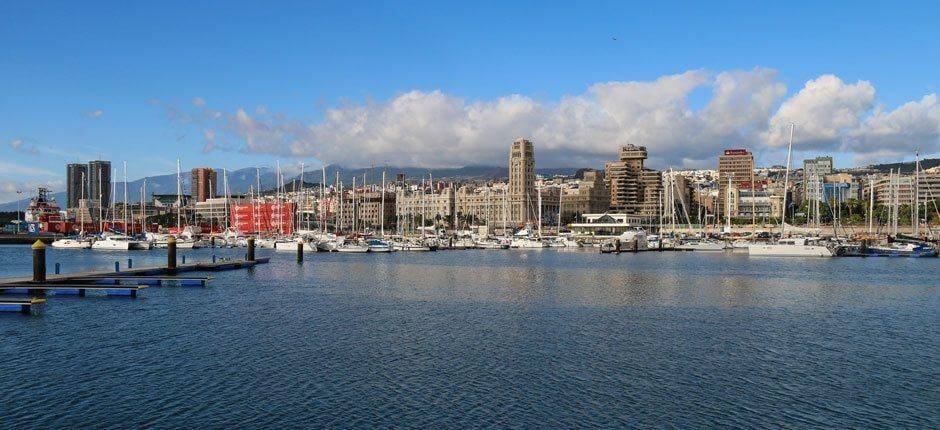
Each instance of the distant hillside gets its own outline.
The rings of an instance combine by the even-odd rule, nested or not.
[[[482,180],[507,178],[509,168],[494,166],[469,166],[457,168],[445,168],[431,169],[415,167],[385,167],[387,181],[394,181],[397,174],[404,173],[407,180],[414,180],[427,177],[429,173],[435,180]],[[244,168],[227,172],[228,185],[233,194],[245,193],[259,182],[261,190],[270,190],[274,188],[276,181],[274,168]],[[146,193],[148,198],[154,194],[177,194],[176,173],[148,177],[128,182],[128,200],[134,202],[139,201],[141,188],[146,180]],[[360,184],[364,173],[368,183],[380,183],[383,167],[350,169],[346,169],[341,166],[327,166],[326,171],[327,184],[333,184],[338,170],[345,186],[350,186],[354,176]],[[536,168],[536,174],[551,176],[558,174],[571,175],[577,173],[578,168]],[[304,172],[304,183],[310,186],[319,185],[323,174],[321,169]],[[189,194],[191,187],[191,177],[188,171],[181,175],[183,194]],[[124,191],[123,182],[115,182],[115,197],[117,201],[123,201]],[[66,192],[59,190],[53,190],[52,196],[61,206],[66,200]],[[0,204],[0,211],[12,211],[17,209],[17,201]],[[219,194],[223,186],[222,169],[217,169]],[[299,175],[289,176],[285,175],[285,182],[299,181]],[[28,199],[23,199],[19,203],[21,209],[28,205]]]
[[[896,172],[900,167],[901,171],[901,174],[913,174],[915,167],[915,162],[911,161],[911,162],[898,163],[880,164],[870,166],[871,169],[883,173],[888,173],[892,170]],[[940,165],[940,159],[935,158],[933,159],[926,159],[921,161],[921,169],[929,169]]]

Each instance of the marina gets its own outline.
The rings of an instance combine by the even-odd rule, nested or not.
[[[664,414],[676,416],[674,422],[691,428],[711,424],[769,426],[798,419],[810,426],[892,426],[930,427],[937,413],[926,397],[938,337],[932,321],[940,307],[940,259],[754,258],[742,252],[646,252],[605,255],[591,249],[547,249],[485,250],[351,254],[334,252],[308,254],[301,265],[292,254],[258,249],[258,257],[269,261],[250,270],[212,272],[208,288],[146,288],[136,299],[106,298],[87,300],[51,294],[28,315],[1,314],[0,383],[17,391],[20,400],[4,411],[13,426],[44,412],[51,427],[122,424],[163,427],[192,422],[280,427],[348,420],[355,410],[386,404],[385,414],[361,418],[362,427],[413,421],[413,413],[459,427],[509,412],[520,425],[594,423],[601,426],[657,421]],[[76,273],[110,270],[116,257],[111,253],[49,249],[48,260]],[[81,388],[105,394],[94,401],[111,401],[148,390],[149,396],[118,409],[84,408],[69,414],[55,414],[62,401]],[[0,246],[5,276],[28,277],[32,259],[24,246]],[[189,262],[244,258],[245,248],[180,250]],[[134,268],[166,265],[166,250],[133,251]],[[41,354],[49,361],[72,360],[69,367],[36,367],[12,358],[18,354]],[[182,408],[163,404],[164,399],[182,397],[213,408]],[[520,405],[514,398],[524,391],[544,405],[567,404],[565,408]],[[778,406],[798,399],[808,406],[785,414]],[[462,399],[450,404],[430,401],[439,397]],[[717,407],[700,409],[701,399],[710,399]],[[874,379],[880,390],[863,388]],[[384,382],[376,385],[371,375],[378,373]],[[198,271],[177,275],[197,278]],[[272,412],[253,413],[258,406]],[[168,357],[183,357],[172,365]],[[594,365],[582,367],[588,356]]]

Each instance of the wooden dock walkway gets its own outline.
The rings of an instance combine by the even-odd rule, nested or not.
[[[88,290],[104,291],[109,296],[121,296],[136,298],[140,290],[153,286],[172,284],[183,286],[204,286],[214,277],[208,276],[198,277],[190,274],[196,272],[236,270],[270,262],[268,258],[260,258],[252,260],[219,260],[211,262],[198,262],[169,266],[154,266],[114,270],[92,271],[47,275],[45,271],[44,253],[40,262],[34,259],[34,277],[0,278],[0,311],[11,311],[30,314],[33,306],[44,303],[46,294],[51,293],[56,296],[67,295],[85,297]],[[28,294],[32,297],[18,299],[4,296],[5,294]],[[38,267],[41,274],[39,278],[35,273]]]

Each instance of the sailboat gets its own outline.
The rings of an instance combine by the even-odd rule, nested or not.
[[[748,245],[748,252],[750,256],[791,257],[830,257],[834,254],[829,247],[819,244],[818,239],[812,238],[798,237],[794,238],[781,238],[775,243],[756,243]],[[787,226],[786,221],[787,193],[792,147],[794,124],[790,123],[790,130],[786,165],[781,220],[781,236],[785,236]]]
[[[90,239],[85,237],[84,233],[84,212],[79,208],[80,218],[81,230],[78,236],[67,238],[56,239],[51,245],[52,247],[60,249],[91,249],[92,243]],[[85,181],[84,177],[84,173],[81,174],[82,182],[80,194],[84,200],[84,185]]]

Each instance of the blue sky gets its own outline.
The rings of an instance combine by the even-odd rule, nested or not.
[[[625,142],[649,145],[652,164],[701,166],[708,155],[723,144],[752,147],[766,163],[779,163],[780,143],[751,129],[773,122],[775,112],[809,82],[827,74],[839,78],[825,88],[863,99],[853,106],[860,123],[880,110],[888,113],[909,102],[920,102],[913,117],[935,119],[938,107],[923,97],[939,92],[938,3],[790,2],[785,3],[549,2],[296,2],[259,4],[236,2],[156,2],[149,4],[16,1],[0,4],[0,135],[4,156],[0,166],[0,201],[14,188],[63,180],[65,163],[95,157],[129,161],[132,177],[169,172],[178,155],[186,168],[201,165],[235,168],[254,165],[331,162],[355,165],[353,154],[370,163],[446,165],[492,163],[505,158],[504,148],[519,133],[544,141],[545,164],[596,163]],[[733,132],[699,131],[695,122],[675,141],[661,142],[644,125],[661,112],[704,110],[714,99],[721,73],[759,69],[764,80],[782,85],[771,109]],[[874,140],[874,126],[842,124],[835,135],[809,123],[801,154],[834,153],[843,164],[900,157],[907,149],[886,152],[875,149],[902,143]],[[617,111],[608,104],[605,83],[648,82],[697,70],[674,104]],[[613,97],[663,99],[673,87],[664,83],[647,90],[624,84]],[[928,127],[903,140],[928,152],[937,151],[936,129]],[[580,123],[564,101],[585,101],[589,115],[613,117],[610,121]],[[821,102],[804,101],[785,111],[816,115]],[[607,129],[611,121],[623,128],[592,136],[590,128]],[[904,129],[900,114],[884,120]],[[460,158],[441,157],[453,144]]]

